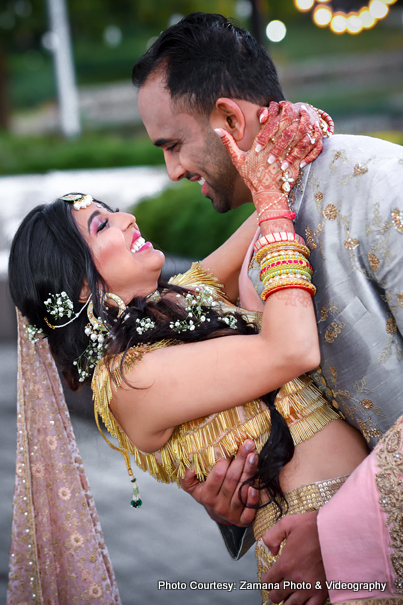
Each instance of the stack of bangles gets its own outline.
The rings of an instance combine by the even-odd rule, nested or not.
[[[259,239],[255,244],[256,262],[261,266],[260,277],[264,287],[261,297],[264,302],[271,294],[282,289],[295,288],[306,290],[313,296],[316,292],[316,288],[311,282],[314,270],[308,260],[310,252],[302,237],[294,233],[280,232],[270,234]]]

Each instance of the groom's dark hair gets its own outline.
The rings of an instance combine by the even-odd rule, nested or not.
[[[266,106],[272,101],[282,101],[284,97],[278,78],[276,69],[266,50],[253,37],[250,33],[222,15],[197,12],[189,15],[163,32],[149,49],[136,63],[133,69],[132,78],[134,85],[140,88],[150,76],[163,74],[166,80],[166,86],[175,102],[184,103],[187,109],[210,115],[218,98],[225,97],[240,99]]]

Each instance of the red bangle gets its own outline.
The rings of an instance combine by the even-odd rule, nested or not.
[[[273,216],[259,220],[258,224],[259,226],[264,222],[270,220],[272,220],[284,218],[288,219],[293,220],[296,218],[296,213],[291,211],[288,211],[281,214]]]
[[[277,233],[271,233],[266,236],[262,236],[259,240],[257,240],[254,246],[254,251],[257,252],[262,248],[271,244],[271,243],[284,242],[296,242],[306,246],[305,240],[302,237],[294,233],[281,232]]]

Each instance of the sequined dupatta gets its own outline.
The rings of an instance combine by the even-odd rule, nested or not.
[[[22,317],[18,312],[18,382],[17,459],[7,605],[69,605],[82,602],[106,605],[121,603],[114,575],[97,514],[73,432],[59,377],[46,340],[33,344],[27,338]]]

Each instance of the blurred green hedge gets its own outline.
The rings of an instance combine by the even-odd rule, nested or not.
[[[107,132],[101,131],[84,132],[79,138],[70,140],[56,135],[50,136],[15,136],[4,134],[0,134],[0,175],[39,173],[55,170],[84,169],[154,165],[163,163],[163,155],[160,149],[154,147],[146,135],[136,136],[132,133],[124,135],[118,132]]]
[[[0,175],[7,175],[37,173],[42,173],[53,170],[88,169],[133,166],[160,165],[164,163],[162,151],[154,146],[145,133],[144,128],[136,129],[126,127],[122,129],[88,131],[84,131],[80,137],[72,140],[66,139],[59,135],[35,136],[17,136],[0,132]],[[403,145],[403,132],[381,132],[370,134]]]
[[[199,183],[182,182],[165,190],[158,196],[144,200],[137,205],[133,211],[143,236],[165,252],[174,255],[196,259],[202,259],[223,243],[242,223],[255,210],[251,203],[225,214],[219,214],[213,208],[211,202],[202,195]]]

